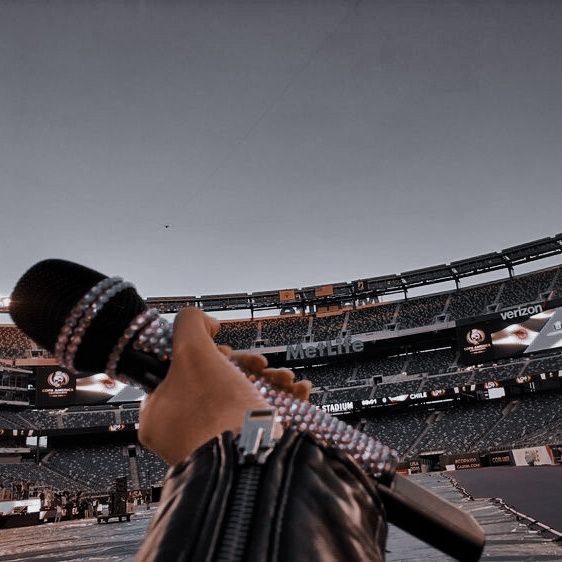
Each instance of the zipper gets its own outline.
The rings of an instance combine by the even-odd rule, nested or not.
[[[276,409],[270,409],[247,411],[238,444],[238,477],[233,490],[230,508],[223,529],[222,537],[217,548],[216,562],[243,562],[254,512],[261,478],[264,465],[280,436],[275,434]]]
[[[253,464],[241,468],[233,495],[232,502],[224,529],[223,537],[216,558],[217,562],[242,562],[249,532],[262,470],[262,465]]]

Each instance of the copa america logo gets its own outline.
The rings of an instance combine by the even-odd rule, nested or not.
[[[52,373],[47,377],[47,381],[49,385],[55,388],[60,388],[67,385],[70,379],[68,374],[61,371],[57,371]]]
[[[473,345],[478,345],[482,344],[486,336],[484,331],[476,328],[472,328],[466,335],[467,342]]]

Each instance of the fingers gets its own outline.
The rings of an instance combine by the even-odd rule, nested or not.
[[[263,355],[242,351],[234,351],[228,346],[219,345],[219,350],[233,362],[247,375],[253,375],[261,378],[279,390],[285,391],[293,395],[297,398],[308,399],[312,385],[309,381],[294,382],[295,374],[289,368],[271,368],[267,367],[267,360]]]
[[[261,375],[265,380],[278,389],[291,394],[296,398],[303,399],[308,399],[312,387],[312,383],[306,379],[295,383],[294,380],[295,375],[292,371],[286,368],[267,368],[262,371]]]
[[[296,383],[293,386],[292,394],[297,398],[304,400],[306,400],[309,398],[312,385],[311,381],[304,380]]]
[[[229,358],[232,361],[246,374],[252,374],[261,375],[261,372],[267,367],[268,363],[267,359],[263,355],[247,352],[235,351],[231,351]]]
[[[264,379],[268,382],[281,389],[290,392],[292,388],[295,375],[291,370],[284,368],[268,368],[263,370],[261,374]]]

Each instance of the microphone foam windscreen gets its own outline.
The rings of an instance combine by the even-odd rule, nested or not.
[[[10,302],[10,313],[17,326],[39,345],[53,353],[61,329],[75,304],[95,285],[107,277],[99,272],[75,263],[58,259],[48,259],[40,262],[31,267],[19,280],[12,294]],[[122,291],[106,303],[87,329],[76,354],[74,363],[77,370],[83,370],[89,372],[103,372],[108,357],[117,341],[133,318],[146,308],[144,302],[132,287]]]

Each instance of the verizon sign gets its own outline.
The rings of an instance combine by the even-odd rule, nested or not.
[[[519,307],[515,309],[504,311],[500,313],[500,317],[504,320],[509,320],[524,317],[531,316],[543,312],[543,307],[539,304],[535,304],[537,305],[523,306]]]

